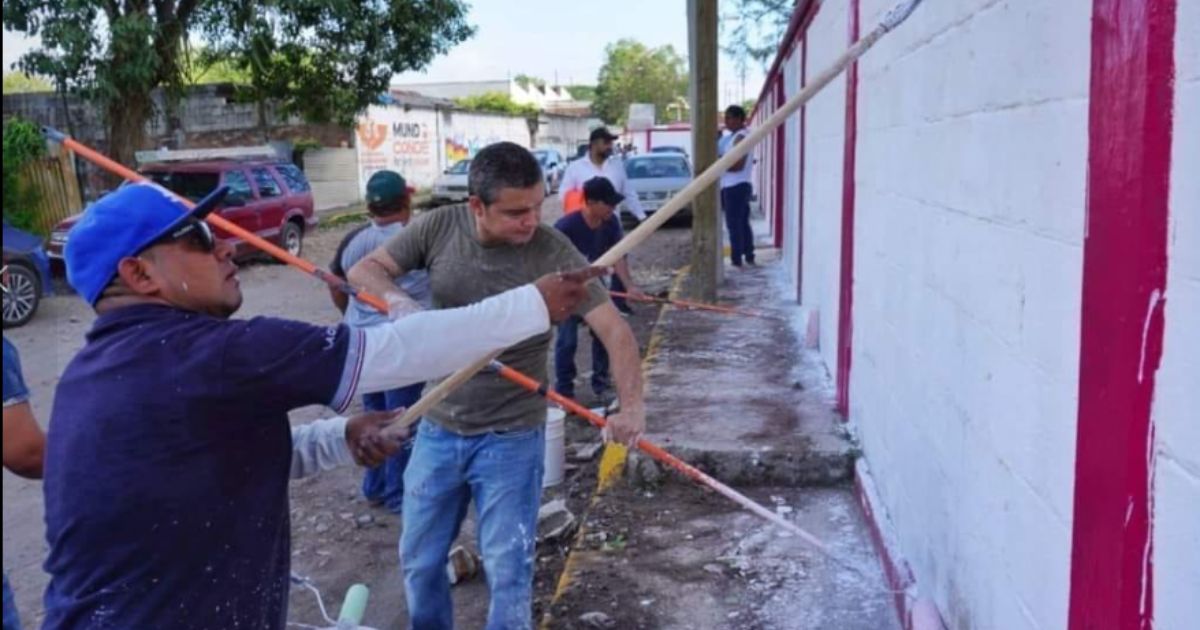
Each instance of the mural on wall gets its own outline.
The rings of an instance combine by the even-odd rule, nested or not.
[[[460,160],[471,158],[482,148],[505,139],[497,136],[481,137],[468,137],[464,134],[456,134],[445,139],[444,148],[447,164],[452,164]]]
[[[439,170],[437,162],[437,141],[432,116],[427,112],[416,111],[406,112],[399,108],[382,108],[372,107],[356,126],[360,179],[363,186],[372,174],[380,170],[389,169],[398,171],[414,182],[431,181]]]

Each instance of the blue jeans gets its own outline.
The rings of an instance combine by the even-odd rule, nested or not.
[[[569,319],[558,325],[555,343],[555,369],[556,375],[555,390],[567,397],[574,397],[574,381],[577,373],[575,359],[578,343],[578,328],[583,322],[582,318],[573,315]],[[604,395],[610,387],[609,357],[603,344],[592,331],[592,387],[595,394]]]
[[[543,425],[537,428],[464,436],[448,431],[426,419],[421,424],[405,479],[406,492],[400,550],[411,628],[422,630],[453,629],[453,614],[447,566],[448,554],[473,497],[478,521],[478,541],[490,594],[487,630],[518,630],[532,628],[532,594],[537,518],[542,488],[545,446]]]
[[[730,243],[732,264],[740,266],[744,260],[751,263],[755,262],[754,245],[754,236],[749,217],[750,213],[750,200],[752,193],[752,185],[747,182],[730,187],[721,189],[721,202],[725,217]]]
[[[14,597],[7,579],[7,575],[3,575],[3,630],[21,630],[21,626],[18,613],[14,601]]]
[[[404,493],[403,475],[412,453],[412,442],[410,439],[398,453],[387,460],[384,464],[366,471],[363,479],[362,488],[363,495],[369,500],[382,502],[389,510],[397,514],[402,512]],[[423,384],[416,384],[407,387],[363,395],[363,407],[369,411],[384,411],[407,407],[419,400],[422,392]]]

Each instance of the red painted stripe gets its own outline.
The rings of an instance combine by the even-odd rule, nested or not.
[[[857,105],[858,65],[856,61],[846,69],[846,99],[842,191],[841,260],[840,268],[837,367],[837,408],[847,420],[849,412],[849,384],[852,350],[852,317],[855,187],[856,138],[857,124],[856,115]],[[850,0],[848,11],[849,42],[853,44],[859,38],[859,0]]]
[[[774,153],[775,157],[774,170],[775,178],[774,195],[773,234],[775,247],[782,247],[783,241],[783,222],[785,210],[785,202],[784,185],[786,178],[784,170],[786,162],[785,156],[786,138],[786,124],[781,124],[776,129],[774,136]],[[781,108],[785,101],[784,77],[780,74],[776,81],[775,95],[776,109]]]
[[[1093,0],[1086,227],[1083,260],[1079,408],[1075,478],[1069,628],[1076,630],[1099,628],[1150,629],[1153,611],[1151,503],[1153,427],[1151,405],[1162,348],[1167,264],[1168,197],[1171,151],[1176,0]]]
[[[645,129],[646,152],[649,153],[652,146],[652,137],[650,129]]]

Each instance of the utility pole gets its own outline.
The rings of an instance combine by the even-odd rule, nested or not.
[[[701,173],[717,160],[718,74],[718,0],[687,0],[689,43],[689,98],[691,110],[693,168],[695,173]],[[717,188],[715,184],[699,194],[693,202],[692,243],[691,268],[687,291],[692,299],[715,303],[722,273],[722,250]]]

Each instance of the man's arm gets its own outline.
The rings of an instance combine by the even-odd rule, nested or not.
[[[606,435],[623,444],[634,445],[645,431],[645,407],[643,395],[643,381],[640,352],[633,331],[612,304],[607,302],[587,313],[584,317],[587,324],[599,338],[610,355],[620,404],[620,412],[610,417]]]
[[[378,466],[399,450],[402,442],[381,437],[381,430],[399,418],[402,410],[363,413],[350,418],[338,417],[324,419],[291,428],[293,446],[290,473],[290,479],[300,479],[317,473],[352,464],[368,467]]]
[[[16,474],[27,479],[40,479],[43,475],[43,461],[45,445],[45,436],[36,421],[28,400],[13,402],[6,401],[3,410],[3,466]]]
[[[422,310],[419,304],[395,284],[395,279],[405,272],[395,261],[385,245],[377,248],[353,266],[348,273],[349,282],[362,290],[382,298],[389,303],[389,316],[395,319],[402,315]]]
[[[639,299],[645,297],[645,293],[641,291],[633,280],[628,264],[628,257],[624,257],[614,265],[614,272],[624,285],[627,293],[635,299]]]
[[[560,202],[565,206],[567,200],[566,197],[568,193],[581,187],[581,182],[578,181],[578,167],[573,161],[565,169],[559,185],[558,193]]]
[[[730,172],[739,172],[744,169],[750,156],[748,154],[744,156],[727,170]],[[735,136],[730,146],[730,150],[745,138],[745,134],[743,133]]]
[[[364,342],[360,357],[349,356],[347,362],[361,362],[361,367],[354,377],[359,392],[367,393],[391,389],[448,375],[493,352],[502,350],[549,329],[551,323],[565,320],[587,296],[586,283],[610,271],[605,268],[588,267],[577,271],[548,274],[532,284],[516,288],[464,307],[415,313],[400,320],[362,330]]]
[[[624,172],[624,163],[619,161],[610,167],[609,178],[619,178],[620,182],[619,188],[621,193],[625,197],[624,204],[628,209],[639,222],[645,221],[647,216],[643,207],[641,204],[636,192],[633,188],[630,180]]]

